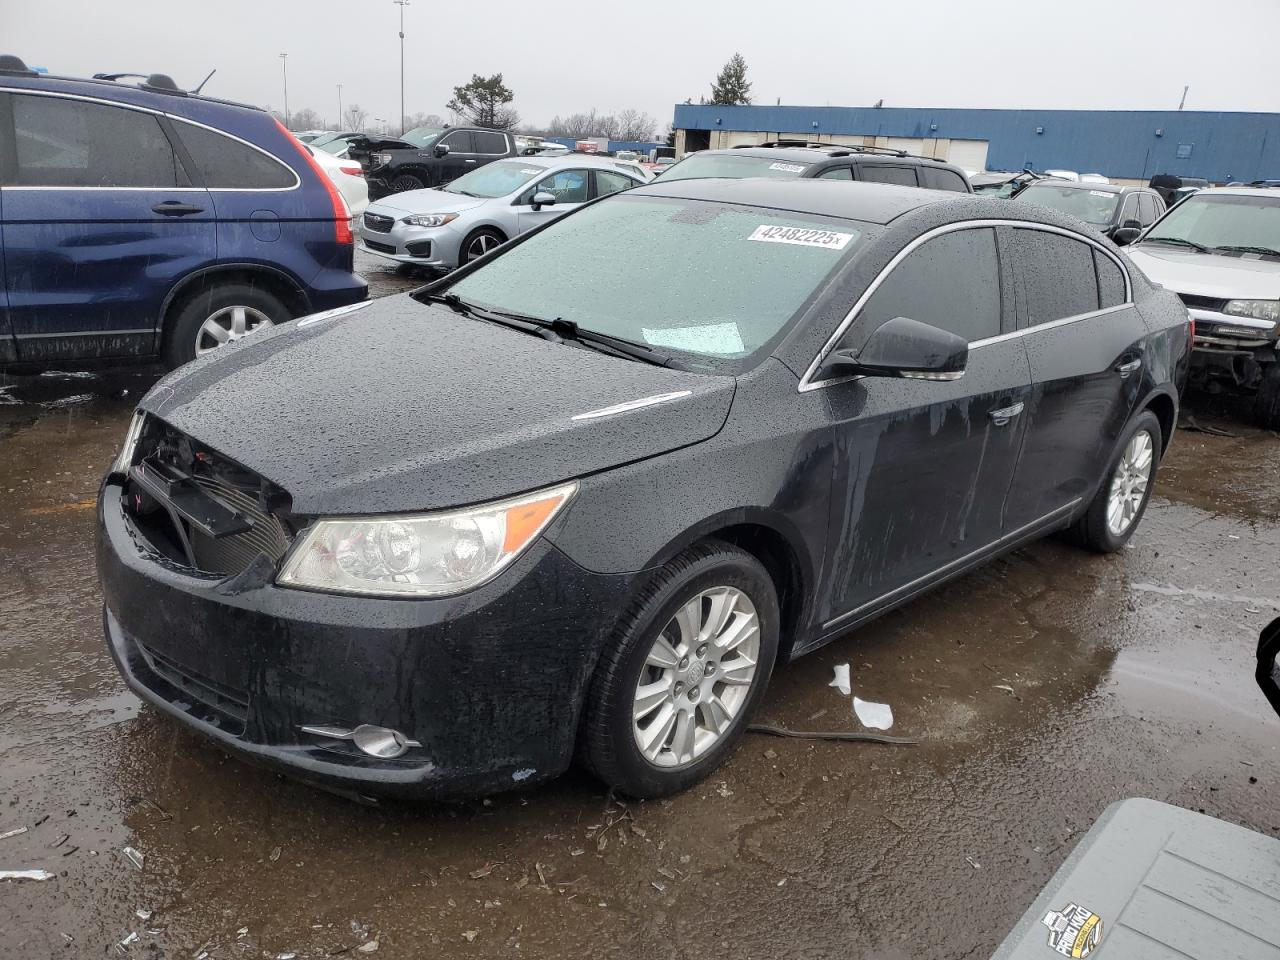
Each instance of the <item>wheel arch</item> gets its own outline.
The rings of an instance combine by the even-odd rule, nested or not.
[[[261,264],[246,262],[221,264],[196,271],[184,277],[170,289],[161,305],[157,334],[160,339],[167,338],[172,319],[187,299],[218,282],[246,282],[260,284],[284,302],[295,317],[309,312],[309,300],[301,286],[292,276],[278,269]]]
[[[1139,413],[1149,410],[1155,414],[1160,423],[1162,436],[1161,456],[1167,451],[1172,435],[1176,426],[1178,415],[1178,405],[1177,398],[1167,389],[1158,389],[1149,396],[1135,413]]]

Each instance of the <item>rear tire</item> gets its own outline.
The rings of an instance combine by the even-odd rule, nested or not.
[[[1132,536],[1145,511],[1154,487],[1162,446],[1162,434],[1159,418],[1149,410],[1144,410],[1130,421],[1122,435],[1103,482],[1085,513],[1069,531],[1070,537],[1081,546],[1100,553],[1114,552],[1122,548]]]
[[[416,176],[408,174],[401,174],[394,178],[390,183],[389,187],[392,194],[416,190],[424,189],[426,185],[421,179]]]
[[[585,764],[607,785],[636,798],[658,797],[684,790],[713,772],[734,748],[767,686],[778,646],[779,610],[774,584],[764,567],[753,556],[728,544],[712,541],[690,549],[663,567],[624,615],[610,645],[597,666],[585,703],[580,754]]]
[[[167,328],[164,359],[168,368],[174,368],[195,359],[197,355],[224,343],[238,340],[257,331],[293,319],[290,310],[278,297],[261,287],[242,281],[212,285],[199,291],[187,298],[178,308]],[[215,327],[224,331],[226,337],[219,344],[219,334]]]
[[[1253,412],[1256,422],[1263,428],[1280,431],[1280,360],[1266,365],[1254,399]]]

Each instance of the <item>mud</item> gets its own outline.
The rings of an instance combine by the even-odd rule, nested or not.
[[[227,758],[126,692],[104,649],[93,565],[93,503],[98,481],[123,436],[130,409],[154,373],[0,378],[0,833],[26,825],[27,832],[0,840],[0,869],[47,869],[54,879],[0,884],[0,956],[250,957],[360,955],[376,940],[378,957],[701,957],[710,950],[742,957],[985,958],[1108,802],[1133,795],[1166,800],[1271,834],[1280,831],[1280,725],[1252,683],[1256,633],[1280,610],[1280,441],[1204,398],[1188,399],[1196,421],[1235,435],[1179,432],[1133,546],[1114,557],[1089,556],[1053,539],[1031,545],[778,672],[759,719],[795,728],[855,729],[850,700],[828,685],[834,664],[849,662],[857,695],[893,706],[895,733],[924,739],[915,747],[793,741],[751,735],[709,784],[664,802],[619,804],[587,777],[571,775],[545,789],[455,806],[360,807]],[[383,270],[378,291],[420,282]],[[128,845],[145,857],[139,870],[121,852]]]

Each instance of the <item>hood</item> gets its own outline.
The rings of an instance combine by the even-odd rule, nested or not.
[[[418,214],[460,212],[472,209],[487,202],[486,198],[477,198],[435,189],[420,189],[395,194],[382,198],[370,206],[370,212],[383,213],[397,218],[406,214]]]
[[[362,151],[413,150],[423,149],[398,138],[373,137],[363,135],[352,138],[352,145]]]
[[[424,511],[489,501],[657,455],[713,437],[727,419],[735,378],[670,370],[536,337],[417,302],[405,294],[378,300],[336,317],[284,324],[179,368],[146,395],[140,407],[277,484],[292,495],[294,512],[305,514],[367,514]],[[605,408],[666,394],[681,395],[666,402],[600,415]]]
[[[1174,292],[1220,299],[1280,299],[1280,262],[1253,257],[1226,256],[1201,253],[1194,250],[1152,243],[1139,243],[1125,248],[1125,252],[1150,280]]]

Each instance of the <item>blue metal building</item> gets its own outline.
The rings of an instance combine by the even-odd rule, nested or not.
[[[686,150],[749,142],[755,133],[757,142],[770,136],[801,135],[812,137],[878,137],[902,140],[986,142],[986,169],[1005,170],[1058,168],[1101,173],[1117,178],[1144,180],[1157,173],[1171,173],[1219,182],[1280,178],[1280,113],[1176,111],[1102,111],[691,105],[676,105],[674,124]]]

